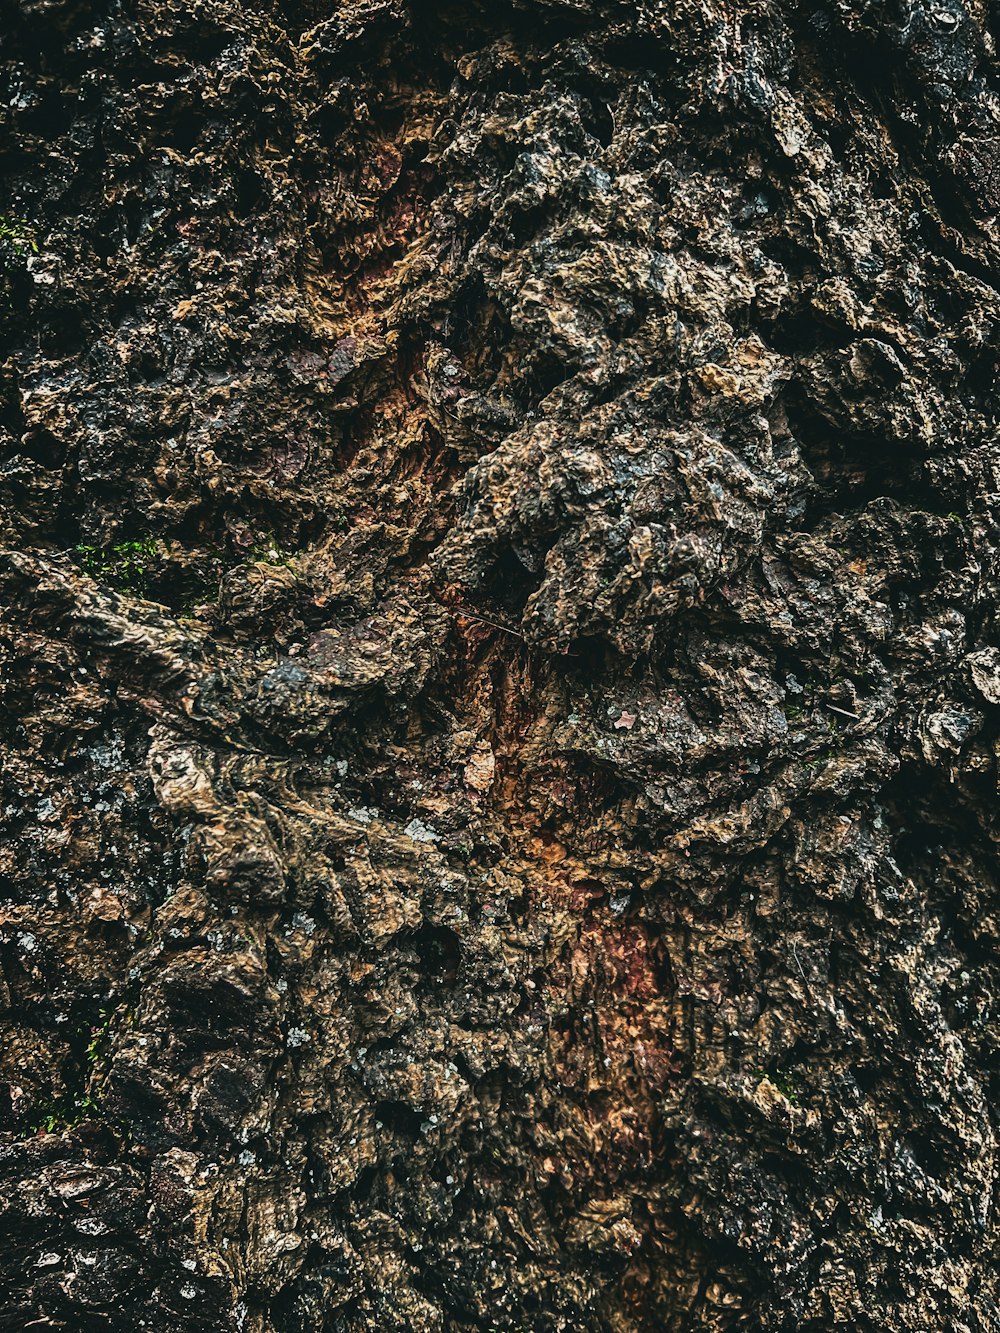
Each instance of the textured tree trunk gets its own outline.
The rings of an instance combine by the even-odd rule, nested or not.
[[[1000,441],[995,386],[1000,340],[1000,20],[993,0],[273,0],[0,0],[0,552],[3,838],[0,848],[0,1328],[275,1333],[669,1333],[830,1329],[997,1333],[997,1036]]]

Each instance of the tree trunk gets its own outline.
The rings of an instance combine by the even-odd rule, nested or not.
[[[997,1330],[998,589],[1000,274],[1000,15],[992,0],[441,0],[20,0],[0,0],[3,82],[0,91],[0,590],[3,602],[0,1131],[0,1328],[288,1333],[669,1333],[835,1329],[978,1333]]]

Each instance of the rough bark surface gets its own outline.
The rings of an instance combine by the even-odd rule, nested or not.
[[[994,385],[1000,353],[1000,16],[988,0],[534,0],[420,4],[413,0],[0,0],[0,544],[3,841],[0,847],[0,1328],[298,1333],[599,1333],[827,1329],[979,1332],[1000,1329],[996,1300],[1000,441]]]

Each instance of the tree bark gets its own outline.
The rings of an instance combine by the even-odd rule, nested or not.
[[[624,1333],[831,1330],[997,1331],[998,582],[1000,277],[1000,15],[993,0],[441,0],[202,0],[1,0],[0,539],[3,842],[0,846],[0,1329],[392,1333]]]

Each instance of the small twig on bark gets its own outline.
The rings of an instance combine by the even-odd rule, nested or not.
[[[855,721],[861,721],[860,715],[850,711],[828,703],[823,705],[830,711]]]

